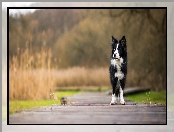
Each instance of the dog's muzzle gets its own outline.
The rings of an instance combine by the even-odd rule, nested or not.
[[[120,60],[120,58],[114,58],[112,59],[119,60]]]

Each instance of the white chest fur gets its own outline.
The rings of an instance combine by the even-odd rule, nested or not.
[[[117,68],[117,72],[115,73],[115,77],[117,77],[120,81],[124,76],[124,75],[121,70],[121,64],[123,63],[123,59],[121,57],[119,60],[113,59],[111,59],[111,65],[112,65]]]

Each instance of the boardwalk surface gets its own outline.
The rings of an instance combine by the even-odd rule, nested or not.
[[[162,105],[156,105],[136,104],[136,103],[132,101],[126,100],[126,105],[109,105],[111,98],[111,96],[109,96],[105,93],[94,92],[94,93],[83,93],[70,97],[68,97],[68,105],[63,106],[61,105],[43,106],[39,108],[35,109],[30,109],[23,111],[19,113],[13,114],[9,116],[9,124],[167,124],[166,106]]]

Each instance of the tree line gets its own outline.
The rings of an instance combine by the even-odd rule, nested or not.
[[[44,10],[37,10],[33,13],[9,16],[9,56],[11,57],[17,54],[19,48],[24,50],[28,45],[32,52],[39,52],[42,48],[51,49],[52,55],[52,64],[57,66],[59,68],[67,68],[77,66],[90,68],[99,67],[109,67],[110,63],[111,48],[110,45],[112,35],[118,39],[125,35],[127,40],[128,60],[128,77],[136,80],[136,85],[143,85],[144,83],[148,83],[155,89],[166,89],[166,50],[167,46],[166,41],[166,9],[78,9],[48,9]]]

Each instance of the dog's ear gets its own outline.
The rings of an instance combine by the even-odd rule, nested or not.
[[[112,39],[112,43],[118,43],[118,40],[116,39],[112,36],[111,35]]]
[[[122,38],[122,39],[126,39],[124,35]]]
[[[121,44],[122,46],[126,46],[126,39],[124,35],[121,40]]]

